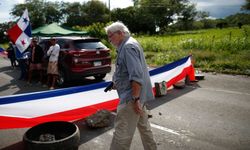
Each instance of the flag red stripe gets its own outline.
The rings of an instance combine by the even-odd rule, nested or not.
[[[94,113],[98,110],[101,109],[105,109],[110,110],[112,111],[116,109],[119,102],[119,99],[114,99],[109,101],[93,105],[80,108],[53,114],[43,116],[34,118],[22,118],[12,117],[0,116],[0,121],[1,121],[0,125],[0,129],[17,128],[30,127],[40,123],[51,121],[72,121],[82,119]],[[181,80],[187,76],[192,76],[190,75],[194,74],[194,69],[192,64],[182,69],[181,73],[171,79],[166,83],[168,87],[173,86],[172,85]],[[155,92],[155,89],[152,90]]]
[[[169,87],[181,80],[187,76],[190,76],[191,73],[192,75],[193,67],[191,64],[189,67],[184,68],[182,72],[178,75],[167,82],[167,87]]]
[[[192,74],[192,73],[194,70],[193,66],[191,65],[183,69],[181,73],[175,77],[170,80],[166,82],[166,86],[169,87],[170,87],[174,84],[181,80],[187,76],[193,75]],[[153,90],[154,96],[156,93],[156,91],[154,87]]]
[[[93,105],[81,108],[63,112],[53,114],[39,117],[35,118],[24,118],[10,117],[0,116],[1,123],[0,128],[0,129],[17,128],[31,127],[40,123],[51,121],[72,121],[82,119],[87,117],[94,113],[98,110],[102,109],[106,109],[111,111],[116,110],[119,101],[118,99],[114,99],[109,101]]]

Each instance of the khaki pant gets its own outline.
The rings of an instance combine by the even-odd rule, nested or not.
[[[115,121],[115,127],[114,125],[115,130],[112,141],[111,145],[110,150],[129,150],[136,127],[138,128],[144,148],[146,150],[155,150],[157,149],[155,140],[154,140],[150,125],[148,121],[148,114],[147,114],[145,106],[143,108],[143,112],[145,112],[141,116],[136,114],[133,108],[133,103],[131,102],[126,103],[128,104],[123,104],[118,106],[117,111],[117,115]]]
[[[58,75],[58,66],[57,61],[55,62],[49,62],[48,64],[47,73],[50,74]]]

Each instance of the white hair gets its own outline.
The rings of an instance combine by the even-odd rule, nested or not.
[[[126,27],[122,22],[118,21],[116,22],[115,22],[110,25],[106,27],[105,28],[106,32],[108,33],[109,32],[113,33],[119,31],[123,32],[124,34],[125,32],[125,36],[129,36],[130,34],[130,32],[128,28],[127,29],[127,25]]]

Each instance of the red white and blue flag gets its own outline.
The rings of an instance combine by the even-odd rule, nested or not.
[[[61,89],[54,90],[14,95],[0,97],[0,129],[17,128],[30,127],[40,123],[51,121],[73,121],[81,119],[86,117],[94,113],[98,110],[103,109],[111,110],[111,111],[116,109],[119,102],[117,92],[113,90],[107,93],[104,92],[105,87],[110,83],[108,81],[100,83],[84,86]],[[166,81],[167,86],[169,87],[184,78],[188,75],[192,81],[194,78],[194,70],[193,66],[191,62],[191,56],[188,56],[172,63],[150,71],[150,75],[152,86],[156,82]],[[155,89],[153,86],[153,90]]]
[[[7,31],[9,37],[11,41],[15,44],[17,49],[16,54],[17,57],[21,56],[21,55],[29,46],[31,41],[30,39],[32,35],[30,21],[28,14],[28,10],[26,8],[23,14],[16,24],[11,28]]]

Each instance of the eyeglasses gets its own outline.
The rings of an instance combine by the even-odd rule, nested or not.
[[[114,36],[114,34],[118,33],[116,32],[114,32],[108,35],[109,40],[110,39]]]

